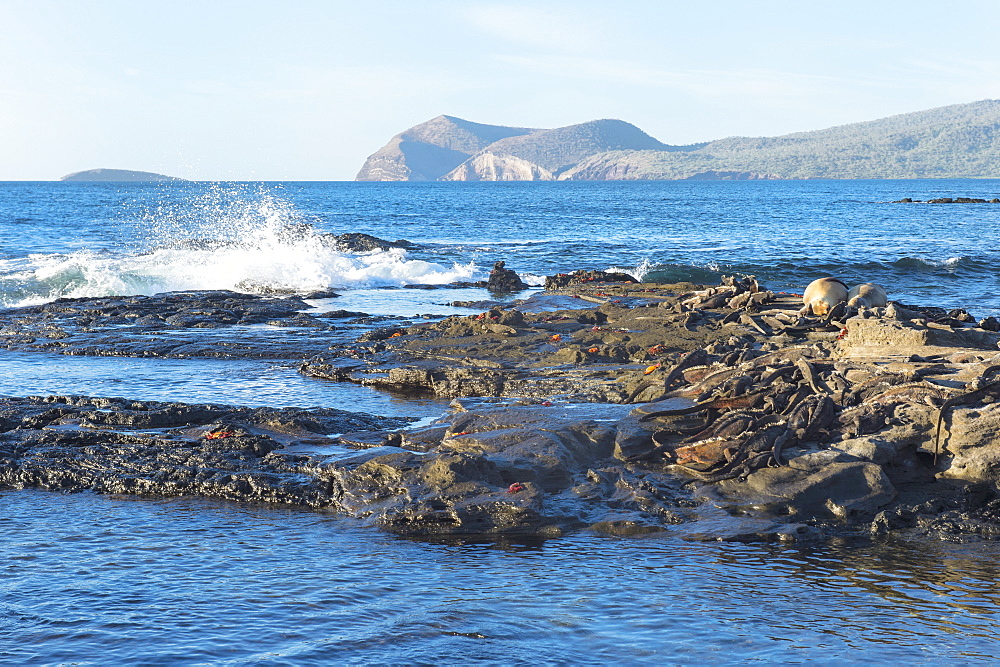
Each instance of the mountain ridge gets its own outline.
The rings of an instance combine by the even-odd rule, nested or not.
[[[365,162],[356,180],[721,180],[846,178],[1000,178],[1000,100],[981,100],[820,129],[770,137],[731,137],[690,145],[667,145],[631,124],[617,119],[604,119],[552,129],[522,128],[488,125],[442,115],[401,132]]]

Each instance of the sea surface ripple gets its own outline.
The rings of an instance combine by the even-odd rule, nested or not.
[[[1000,637],[997,544],[975,545],[833,542],[810,546],[686,542],[671,536],[623,539],[581,534],[544,541],[424,541],[403,539],[357,527],[346,519],[295,509],[241,505],[193,499],[139,500],[30,491],[0,493],[6,511],[0,521],[0,642],[2,661],[15,664],[197,664],[460,663],[563,664],[779,661],[965,662],[994,659]]]
[[[284,507],[233,504],[192,499],[142,499],[0,489],[0,662],[10,664],[172,664],[487,663],[540,664],[766,662],[993,662],[1000,649],[998,545],[832,539],[794,545],[699,542],[673,532],[625,540],[578,532],[550,540],[406,540],[333,515]],[[482,289],[445,287],[449,282],[483,280],[498,259],[539,286],[546,275],[578,269],[623,269],[648,280],[712,282],[724,274],[754,274],[770,289],[795,292],[820,275],[885,285],[891,298],[914,304],[967,308],[978,316],[1000,313],[1000,204],[893,204],[901,198],[999,197],[1000,180],[900,181],[508,183],[0,183],[0,309],[70,298],[199,289],[301,294],[334,289],[339,295],[314,304],[395,317],[474,312],[453,303],[486,298]],[[389,397],[368,388],[307,378],[296,372],[297,360],[110,358],[0,349],[0,395],[76,394],[279,407],[316,405],[420,418],[441,414],[443,403]],[[331,246],[328,236],[350,232],[411,241],[418,247],[364,253]],[[191,329],[191,337],[226,337],[226,330]]]
[[[799,291],[814,277],[831,274],[849,282],[880,282],[895,300],[1000,313],[997,278],[1000,273],[1000,204],[896,204],[895,199],[958,196],[992,198],[1000,195],[1000,181],[990,180],[926,181],[623,182],[569,183],[174,183],[162,184],[0,183],[0,306],[36,303],[64,297],[161,292],[188,289],[284,290],[295,291],[378,289],[484,279],[494,262],[501,259],[536,285],[553,272],[619,267],[651,281],[713,281],[723,274],[753,274],[772,290]],[[323,242],[324,235],[357,232],[418,243],[418,249],[366,253],[340,252]]]

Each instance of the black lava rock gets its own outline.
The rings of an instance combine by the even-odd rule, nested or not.
[[[497,261],[491,271],[487,285],[487,289],[491,291],[500,293],[520,291],[527,289],[528,285],[521,280],[517,273],[512,270],[505,268],[505,261]]]

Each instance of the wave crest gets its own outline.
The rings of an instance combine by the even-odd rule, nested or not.
[[[5,306],[27,305],[65,298],[154,293],[187,290],[221,290],[302,293],[350,287],[402,286],[412,284],[445,284],[457,281],[483,279],[486,275],[473,263],[446,265],[411,258],[403,248],[352,253],[335,249],[292,204],[261,191],[254,198],[236,197],[232,191],[214,189],[210,196],[196,197],[186,208],[182,202],[168,202],[141,213],[140,226],[147,231],[145,247],[120,253],[81,251],[65,254],[34,255],[0,262],[0,292]]]

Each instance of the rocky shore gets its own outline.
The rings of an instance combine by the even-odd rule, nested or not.
[[[957,198],[947,197],[927,199],[926,201],[918,199],[906,198],[894,201],[891,203],[918,203],[941,204],[964,203],[1000,203],[1000,198],[993,198],[988,200],[984,198],[958,197]]]
[[[580,272],[551,278],[546,289],[506,307],[485,305],[480,313],[425,322],[371,323],[362,335],[348,337],[298,299],[214,293],[172,295],[187,308],[163,309],[164,297],[129,297],[119,317],[145,320],[115,345],[101,338],[108,301],[82,300],[0,312],[0,337],[11,350],[58,343],[69,354],[134,354],[153,345],[142,326],[168,334],[192,325],[221,329],[214,349],[225,349],[224,332],[235,324],[281,322],[310,332],[307,346],[291,342],[275,356],[306,356],[300,372],[332,381],[353,382],[407,395],[453,398],[451,411],[431,424],[411,425],[399,420],[332,410],[274,410],[77,397],[0,398],[0,487],[164,496],[196,494],[235,500],[291,503],[344,513],[386,530],[409,535],[502,534],[555,535],[580,528],[621,536],[673,531],[693,539],[794,540],[846,533],[927,535],[946,540],[990,539],[1000,534],[1000,410],[1000,336],[993,318],[977,320],[968,313],[894,303],[819,318],[801,316],[802,296],[769,292],[751,278],[724,280],[721,286],[642,284],[625,275]]]

